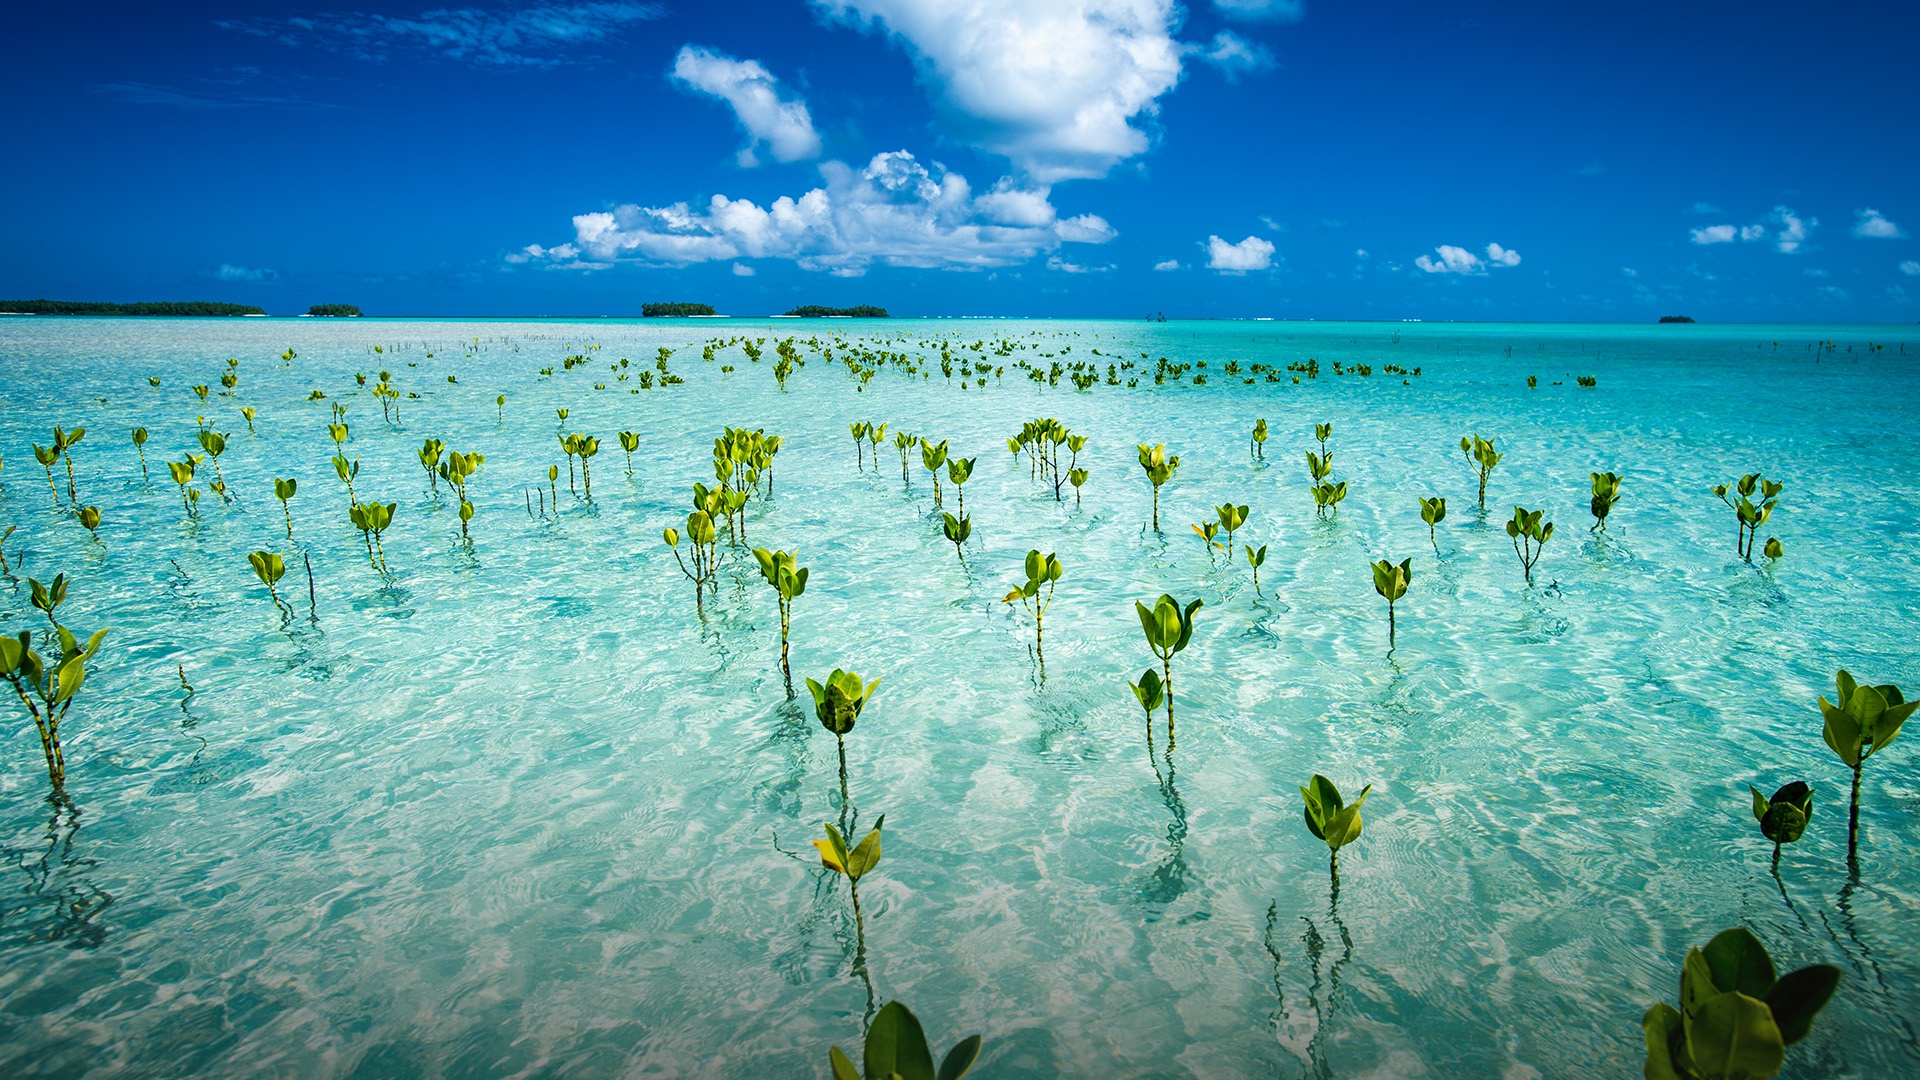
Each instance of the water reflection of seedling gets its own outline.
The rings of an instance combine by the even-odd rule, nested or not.
[[[1250,456],[1255,460],[1264,461],[1264,443],[1268,438],[1268,426],[1265,418],[1259,418],[1256,422],[1252,430],[1250,445]]]
[[[417,452],[417,458],[429,477],[431,489],[437,497],[438,476],[437,471],[446,445],[440,440],[427,438]]]
[[[629,431],[621,431],[616,434],[626,459],[626,475],[631,476],[633,472],[632,465],[632,455],[639,447],[639,434]]]
[[[1612,472],[1590,474],[1592,493],[1590,504],[1591,513],[1596,520],[1590,531],[1605,531],[1607,518],[1620,499],[1621,477]]]
[[[1777,869],[1782,845],[1800,839],[1811,817],[1813,788],[1804,782],[1795,781],[1779,788],[1770,799],[1751,786],[1753,816],[1759,823],[1763,835],[1774,843],[1773,866]]]
[[[1396,565],[1387,560],[1382,560],[1372,564],[1373,580],[1376,592],[1389,602],[1390,636],[1390,651],[1395,645],[1395,604],[1405,593],[1411,579],[1410,558]]]
[[[147,464],[144,457],[144,446],[148,439],[148,431],[143,427],[134,427],[131,432],[131,440],[137,451],[144,481],[148,480],[148,473]]]
[[[1345,804],[1336,786],[1321,774],[1315,774],[1306,786],[1299,787],[1304,803],[1304,818],[1311,834],[1326,843],[1330,852],[1330,876],[1336,891],[1338,886],[1338,853],[1340,849],[1358,839],[1362,831],[1361,808],[1370,793],[1371,785],[1367,785],[1350,805]]]
[[[97,506],[87,506],[79,509],[77,516],[80,523],[89,531],[96,543],[100,541],[96,530],[101,522],[101,515]]]
[[[1159,533],[1158,514],[1158,494],[1161,487],[1170,480],[1179,467],[1178,455],[1170,456],[1166,454],[1164,444],[1157,444],[1151,447],[1144,444],[1137,444],[1139,463],[1152,487],[1152,529]]]
[[[195,467],[194,461],[190,458],[180,462],[168,462],[168,468],[172,479],[181,489],[184,508],[191,517],[194,513],[194,503],[190,496],[190,485],[194,477]]]
[[[1512,541],[1517,556],[1522,562],[1526,581],[1531,584],[1531,570],[1538,560],[1544,545],[1553,536],[1554,526],[1552,522],[1544,520],[1544,511],[1527,511],[1523,506],[1515,506],[1513,519],[1506,523],[1505,529]]]
[[[1737,496],[1737,501],[1729,498],[1729,485],[1717,485],[1710,490],[1736,512],[1738,528],[1737,551],[1745,561],[1751,563],[1754,540],[1759,527],[1768,521],[1784,488],[1783,484],[1765,480],[1760,473],[1744,475],[1733,486],[1733,494]],[[1752,497],[1757,493],[1761,496],[1757,504]]]
[[[970,1070],[980,1053],[981,1037],[975,1034],[955,1045],[945,1057],[936,1071],[923,1029],[913,1013],[896,1000],[883,1006],[870,1025],[865,1039],[862,1068],[857,1071],[849,1057],[836,1046],[830,1048],[830,1064],[834,1080],[958,1080]]]
[[[959,508],[963,517],[965,516],[963,485],[969,480],[978,457],[974,458],[954,458],[947,463],[948,478],[955,487]]]
[[[1163,684],[1169,732],[1168,737],[1170,750],[1174,740],[1174,686],[1171,674],[1171,658],[1190,644],[1193,628],[1193,615],[1204,603],[1198,598],[1183,609],[1175,598],[1168,594],[1162,594],[1151,609],[1137,600],[1136,609],[1150,648],[1163,664]]]
[[[356,504],[349,509],[350,522],[362,531],[369,544],[370,564],[382,573],[386,573],[381,535],[391,523],[397,504],[382,504],[374,502]]]
[[[781,665],[790,699],[793,695],[789,658],[789,639],[792,601],[804,593],[809,573],[808,569],[797,565],[794,553],[755,548],[753,554],[765,579],[777,592],[780,617],[781,649]]]
[[[1920,701],[1906,702],[1898,685],[1871,686],[1858,684],[1846,670],[1836,674],[1836,702],[1830,702],[1823,695],[1817,703],[1824,720],[1823,739],[1829,747],[1852,771],[1848,848],[1849,866],[1857,868],[1860,788],[1864,763],[1894,740],[1904,723],[1920,706]]]
[[[1436,526],[1445,519],[1447,509],[1445,497],[1428,498],[1420,497],[1419,502],[1422,521],[1429,525],[1430,543],[1437,552],[1437,539]]]
[[[935,502],[936,507],[943,505],[943,500],[939,470],[947,463],[948,453],[948,439],[934,445],[923,437],[920,442],[923,467],[933,475]]]
[[[293,529],[291,521],[289,501],[297,491],[297,480],[293,478],[275,478],[274,483],[275,497],[282,502],[288,541],[293,540]]]
[[[279,554],[263,550],[253,552],[248,555],[248,561],[259,580],[268,587],[271,598],[277,607],[286,608],[277,593],[277,582],[284,576],[285,568],[283,558]]]
[[[1461,439],[1460,448],[1470,467],[1478,476],[1478,505],[1481,513],[1485,513],[1485,496],[1487,481],[1491,473],[1505,455],[1495,451],[1493,438],[1483,439],[1476,433]]]
[[[1739,927],[1720,933],[1703,949],[1691,948],[1682,967],[1678,1010],[1663,1001],[1654,1005],[1642,1017],[1647,1057],[1644,1073],[1650,1080],[1766,1080],[1777,1075],[1784,1063],[1786,1047],[1806,1037],[1816,1016],[1832,997],[1841,979],[1840,969],[1827,965],[1808,966],[1776,979],[1774,965],[1764,946],[1749,930]]]
[[[1056,583],[1063,574],[1062,564],[1055,554],[1049,553],[1044,556],[1037,549],[1028,551],[1024,564],[1026,582],[1012,589],[1003,599],[1004,603],[1020,602],[1036,620],[1036,656],[1044,672],[1044,660],[1042,652],[1044,615],[1052,600]],[[1043,588],[1046,594],[1044,598],[1040,595]]]
[[[55,624],[60,653],[57,662],[50,664],[32,646],[32,632],[23,630],[17,637],[0,637],[0,677],[9,681],[22,705],[28,709],[40,737],[51,784],[57,796],[63,791],[65,761],[59,730],[87,676],[86,663],[93,658],[108,630],[97,630],[82,646],[70,631]],[[56,577],[56,584],[64,596],[64,580]],[[37,593],[41,588],[40,583],[29,580]]]
[[[964,566],[964,553],[961,546],[970,538],[971,522],[969,517],[963,514],[957,519],[953,514],[942,512],[942,530],[946,538],[955,545],[957,554]]]

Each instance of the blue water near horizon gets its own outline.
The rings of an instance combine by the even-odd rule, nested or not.
[[[792,622],[795,679],[846,666],[883,684],[848,740],[849,783],[862,823],[887,814],[885,857],[861,888],[873,999],[906,1001],[941,1046],[982,1033],[981,1077],[1572,1077],[1639,1074],[1643,1009],[1674,996],[1683,953],[1732,924],[1752,927],[1783,967],[1833,962],[1846,981],[1782,1076],[1920,1075],[1916,743],[1894,742],[1865,771],[1861,878],[1845,873],[1847,771],[1822,744],[1815,701],[1841,666],[1875,682],[1920,683],[1920,521],[1911,420],[1920,401],[1920,327],[1025,320],[182,320],[0,319],[0,529],[18,577],[73,577],[64,623],[112,630],[68,725],[70,811],[49,806],[37,742],[18,707],[0,785],[0,1073],[27,1076],[826,1076],[826,1046],[854,1047],[869,1003],[844,883],[823,874],[807,842],[841,812],[834,741],[780,683],[777,608],[746,551],[721,546],[720,590],[701,616],[659,530],[680,520],[724,425],[782,434],[773,495],[747,511],[748,542],[796,550],[812,575]],[[1193,646],[1177,658],[1179,744],[1150,751],[1126,681],[1151,662],[1131,605],[1164,592],[1202,599]],[[941,534],[926,472],[883,445],[878,468],[856,469],[847,423],[889,421],[980,458],[964,497],[975,528],[963,564]],[[774,385],[772,338],[840,336],[935,360],[930,379],[885,369],[864,386],[812,349],[784,393]],[[360,496],[398,504],[382,577],[370,568],[327,459],[328,403],[348,402]],[[1081,504],[1041,491],[1003,441],[1040,415],[1090,436]],[[1315,771],[1368,798],[1365,835],[1342,854],[1338,908],[1296,789]],[[1733,555],[1733,516],[1706,488],[1757,470],[1787,485],[1772,522],[1787,557],[1750,567]],[[1773,874],[1747,796],[1799,778],[1816,785],[1814,821]],[[228,434],[229,505],[208,494],[189,520],[164,465],[192,448],[201,415]],[[484,454],[469,549],[447,494],[434,495],[413,453],[425,437]],[[1058,553],[1066,569],[1048,617],[1043,681],[1025,614],[1000,602],[1029,547]],[[523,509],[560,454],[558,407],[568,430],[598,435],[591,504],[566,495],[544,520]],[[89,429],[72,453],[81,503],[102,509],[98,543],[79,526],[30,453],[55,424]],[[1256,595],[1243,558],[1210,558],[1189,526],[1229,499],[1253,510],[1238,540],[1270,548]],[[1141,386],[1035,386],[1010,364],[1093,357],[1140,364]],[[983,389],[941,377],[935,341],[1027,343]],[[1325,421],[1348,496],[1334,521],[1316,520],[1302,456]],[[1558,526],[1529,587],[1500,524],[1516,503],[1545,509]],[[1368,562],[1414,559],[1392,655]],[[297,618],[283,622],[245,562],[255,548],[284,551]],[[1457,440],[1476,430],[1504,450],[1481,518]],[[1180,454],[1155,535],[1135,443]],[[1588,532],[1588,472],[1627,478],[1606,535]],[[685,384],[628,394],[608,363],[648,369],[661,346]],[[1320,378],[1244,385],[1223,366],[1312,359]],[[352,375],[386,369],[409,394],[392,425]],[[20,580],[0,582],[0,630],[43,625]],[[704,337],[767,336],[767,357],[699,359]],[[1149,364],[1208,362],[1208,385],[1152,385]],[[1437,493],[1450,508],[1431,545],[1414,497]],[[271,478],[298,477],[289,545]],[[1254,417],[1271,426],[1263,465],[1247,449]],[[642,435],[630,478],[614,432]],[[235,398],[217,392],[228,356],[241,361]],[[128,429],[150,430],[144,482]],[[313,558],[316,622],[307,610],[302,553]]]

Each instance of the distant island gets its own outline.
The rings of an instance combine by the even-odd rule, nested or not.
[[[1664,324],[1672,323],[1679,324],[1689,324],[1697,322],[1694,318],[1682,315],[1669,315],[1660,317],[1658,322]]]
[[[321,304],[311,306],[307,314],[314,317],[359,317],[363,314],[357,306],[348,304]]]
[[[37,300],[0,300],[0,313],[45,315],[166,316],[256,316],[266,314],[263,309],[255,306],[208,301],[123,303]]]
[[[795,308],[784,314],[790,317],[845,317],[868,318],[888,318],[889,314],[885,308],[869,305],[862,305],[844,308],[836,308],[817,305],[804,305]]]
[[[649,318],[668,317],[692,317],[713,316],[717,314],[716,310],[709,304],[682,302],[659,302],[642,304],[642,315]]]

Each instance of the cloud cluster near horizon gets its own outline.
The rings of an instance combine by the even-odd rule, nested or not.
[[[1798,251],[1819,223],[1817,218],[1803,218],[1784,205],[1777,205],[1763,222],[1740,226],[1721,224],[1689,229],[1691,243],[1702,246],[1730,243],[1736,240],[1751,242],[1766,238],[1770,225],[1780,226],[1774,237],[1776,250],[1786,255]]]
[[[1512,267],[1520,264],[1521,258],[1518,252],[1496,243],[1488,243],[1485,258],[1463,248],[1452,245],[1441,245],[1434,250],[1441,257],[1437,260],[1423,253],[1414,260],[1415,265],[1424,272],[1482,275],[1491,267]]]
[[[729,260],[766,258],[790,260],[803,269],[843,276],[862,275],[873,263],[916,268],[979,269],[1015,264],[1058,249],[1064,243],[1106,243],[1117,234],[1105,220],[1091,213],[1062,218],[1045,191],[1004,180],[977,196],[965,178],[936,164],[929,169],[904,150],[878,154],[861,170],[831,159],[819,166],[824,184],[796,198],[783,195],[764,208],[749,200],[715,194],[702,211],[683,203],[648,208],[634,204],[574,216],[575,238],[554,248],[533,244],[505,257],[509,263],[592,270],[623,263],[670,267]]]
[[[782,94],[778,80],[757,60],[742,60],[702,46],[684,45],[676,56],[672,76],[681,85],[727,102],[750,137],[749,145],[741,149],[736,158],[744,168],[758,165],[756,149],[764,144],[778,162],[790,162],[820,156],[821,143],[804,100]]]

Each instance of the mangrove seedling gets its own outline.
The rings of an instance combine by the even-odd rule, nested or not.
[[[343,421],[338,422],[330,422],[327,426],[329,436],[337,448],[343,447],[350,435],[350,426]]]
[[[579,436],[575,434],[559,433],[556,437],[567,458],[570,487],[570,494],[577,495],[576,476],[573,465],[573,458],[579,448]]]
[[[57,630],[60,625],[57,620],[57,610],[66,598],[68,590],[68,580],[63,573],[56,575],[50,584],[44,585],[35,579],[29,578],[31,606],[44,613],[52,627]]]
[[[963,485],[970,477],[978,458],[954,458],[948,461],[947,466],[948,478],[955,487],[959,509],[963,517],[965,516]]]
[[[1920,706],[1920,701],[1906,702],[1899,687],[1890,684],[1881,686],[1859,685],[1844,668],[1836,674],[1836,704],[1822,696],[1817,703],[1824,720],[1823,738],[1829,748],[1853,771],[1848,830],[1848,859],[1850,866],[1857,865],[1860,791],[1863,764],[1893,741],[1907,718]]]
[[[1068,479],[1075,491],[1076,499],[1076,508],[1081,504],[1081,489],[1088,480],[1089,472],[1085,467],[1071,469],[1068,475]]]
[[[903,483],[910,488],[910,469],[909,454],[911,450],[917,443],[917,437],[904,431],[897,431],[894,437],[894,444],[899,453],[901,460]]]
[[[77,503],[77,496],[75,490],[74,472],[70,455],[70,448],[82,440],[86,432],[84,427],[65,432],[56,427],[53,431],[53,441],[63,460],[69,484],[69,501]]]
[[[190,458],[181,462],[168,462],[169,471],[172,479],[181,489],[184,508],[190,516],[194,513],[194,506],[189,496],[189,486],[194,477],[195,467],[194,461]]]
[[[936,1072],[923,1029],[913,1013],[897,1001],[890,1001],[882,1007],[869,1027],[865,1039],[862,1068],[857,1070],[848,1056],[836,1046],[831,1047],[829,1056],[833,1080],[867,1080],[893,1078],[900,1080],[960,1080],[977,1060],[981,1049],[981,1036],[973,1035],[956,1044],[945,1057]],[[878,843],[876,826],[875,838],[876,852]]]
[[[148,473],[147,464],[144,458],[144,445],[148,438],[148,431],[143,427],[134,427],[131,432],[131,440],[136,449],[142,470],[143,482],[148,479]]]
[[[1169,594],[1162,594],[1151,609],[1136,600],[1136,609],[1150,648],[1161,661],[1163,668],[1162,685],[1164,689],[1170,749],[1174,738],[1174,688],[1171,676],[1171,657],[1189,646],[1193,630],[1193,615],[1204,603],[1198,598],[1183,609],[1177,600]]]
[[[276,553],[262,550],[253,552],[248,555],[248,561],[259,580],[268,587],[271,598],[277,607],[284,606],[277,594],[277,582],[284,576],[285,568],[283,557]]]
[[[386,570],[381,535],[391,523],[397,504],[381,504],[376,501],[350,506],[349,515],[351,523],[361,530],[369,542],[370,564],[384,574]]]
[[[556,412],[559,423],[563,426],[569,414],[569,410],[565,408],[557,408]]]
[[[1422,497],[1418,499],[1420,507],[1421,518],[1429,527],[1431,544],[1437,552],[1437,542],[1436,525],[1445,519],[1447,507],[1445,497],[1436,497],[1430,499]]]
[[[1347,496],[1347,483],[1343,481],[1337,484],[1323,482],[1311,489],[1316,505],[1316,514],[1323,517],[1330,512],[1337,515],[1337,506]]]
[[[360,466],[358,457],[349,462],[343,455],[335,454],[331,460],[339,479],[347,488],[351,506],[358,505],[358,498],[353,486],[353,481],[357,476]]]
[[[211,458],[216,467],[216,482],[224,486],[224,479],[219,460],[226,448],[226,435],[209,429],[203,429],[197,433],[199,443]]]
[[[1245,505],[1236,506],[1229,503],[1215,508],[1221,529],[1227,533],[1226,549],[1229,553],[1234,545],[1234,533],[1245,524],[1249,514],[1249,507]]]
[[[885,439],[889,425],[883,422],[876,427],[871,423],[867,424],[866,436],[869,442],[874,457],[876,473],[878,469],[878,448]]]
[[[1268,548],[1264,545],[1257,549],[1249,545],[1244,545],[1246,558],[1252,570],[1253,581],[1256,591],[1256,595],[1259,595],[1258,569],[1264,564]]]
[[[251,406],[240,409],[243,417],[247,424],[250,436],[256,433],[253,421],[256,415],[255,409]]]
[[[1592,487],[1590,510],[1596,520],[1590,531],[1605,531],[1607,517],[1620,498],[1621,477],[1612,472],[1590,474]]]
[[[1410,558],[1396,565],[1385,559],[1372,564],[1374,586],[1377,593],[1389,602],[1390,638],[1390,651],[1395,645],[1395,603],[1404,596],[1411,579]]]
[[[703,510],[694,510],[686,519],[686,534],[690,544],[693,564],[690,568],[680,554],[679,547],[681,535],[677,529],[668,528],[663,531],[663,539],[672,551],[683,572],[696,585],[696,610],[703,613],[703,592],[707,584],[715,575],[713,549],[718,539],[711,515]]]
[[[281,479],[277,477],[274,481],[275,497],[282,502],[288,540],[293,540],[293,532],[290,513],[289,501],[297,491],[297,480],[293,478]]]
[[[1776,538],[1770,537],[1763,547],[1763,555],[1770,560],[1777,560],[1784,557],[1784,549],[1782,543]]]
[[[931,443],[923,437],[920,441],[923,465],[928,472],[932,473],[935,492],[935,506],[940,507],[943,503],[939,471],[948,459],[948,439],[936,444]]]
[[[43,447],[38,444],[33,444],[33,452],[36,459],[45,469],[50,492],[57,507],[59,502],[57,488],[50,467],[60,459],[60,452],[58,448]]]
[[[1251,436],[1250,455],[1254,460],[1264,461],[1264,443],[1268,437],[1268,426],[1264,417],[1256,420]]]
[[[1204,540],[1211,563],[1215,551],[1219,549],[1231,550],[1228,546],[1215,539],[1220,530],[1219,522],[1194,523],[1190,528]]]
[[[1461,439],[1459,446],[1471,469],[1478,474],[1478,505],[1481,513],[1485,513],[1485,494],[1488,477],[1505,455],[1495,451],[1493,438],[1483,439],[1476,433]]]
[[[460,517],[463,539],[470,539],[468,525],[474,514],[473,507],[465,494],[468,481],[482,466],[485,460],[484,454],[477,452],[462,453],[457,451],[447,451],[446,459],[439,468],[439,476],[449,482],[460,503]],[[550,479],[557,478],[557,469],[550,467]]]
[[[1753,815],[1759,823],[1763,835],[1774,843],[1773,864],[1777,869],[1781,845],[1797,841],[1802,835],[1811,817],[1813,788],[1804,782],[1796,781],[1779,788],[1770,799],[1750,785]]]
[[[849,425],[851,436],[856,445],[857,469],[864,471],[864,450],[867,436],[871,425],[864,422],[856,422]]]
[[[1737,551],[1746,562],[1751,563],[1752,550],[1757,529],[1769,519],[1784,488],[1783,484],[1765,480],[1760,473],[1744,475],[1733,486],[1733,494],[1737,496],[1737,502],[1729,497],[1729,485],[1717,485],[1710,490],[1736,512],[1738,528]],[[1761,499],[1756,503],[1751,497],[1758,491]]]
[[[1526,581],[1531,584],[1531,570],[1538,560],[1545,543],[1551,538],[1554,528],[1553,522],[1544,521],[1544,511],[1527,511],[1523,506],[1515,506],[1513,519],[1506,523],[1505,529],[1512,541],[1516,554],[1522,562]]]
[[[777,592],[780,617],[781,649],[781,666],[791,698],[792,692],[789,659],[789,638],[792,601],[803,594],[809,574],[808,569],[797,565],[794,553],[756,548],[752,553],[765,579]]]
[[[590,458],[598,453],[599,445],[597,437],[579,436],[574,451],[580,459],[585,498],[590,504],[591,498]]]
[[[82,647],[74,635],[64,627],[55,627],[61,652],[56,663],[49,665],[32,646],[32,632],[23,630],[17,637],[0,637],[0,676],[11,684],[20,702],[28,709],[41,740],[50,782],[56,794],[63,791],[65,761],[59,730],[87,676],[86,664],[96,653],[108,629],[97,630]]]
[[[1647,1054],[1644,1075],[1650,1080],[1766,1080],[1778,1074],[1784,1062],[1785,1047],[1803,1039],[1839,985],[1841,970],[1829,965],[1811,965],[1776,979],[1774,965],[1763,944],[1745,927],[1737,927],[1716,935],[1704,949],[1690,948],[1680,974],[1679,1009],[1661,1001],[1646,1011],[1642,1022]]]
[[[1026,582],[1012,589],[1003,599],[1003,603],[1020,602],[1036,620],[1036,657],[1041,657],[1044,615],[1052,600],[1056,583],[1063,574],[1062,564],[1055,553],[1049,553],[1043,556],[1036,548],[1027,553],[1024,564]],[[1046,594],[1043,599],[1040,594],[1043,586]]]
[[[639,434],[629,431],[621,431],[616,434],[626,459],[626,475],[632,476],[632,455],[639,447]]]
[[[869,703],[881,680],[877,678],[868,685],[856,673],[835,668],[824,684],[808,678],[806,682],[815,706],[816,717],[825,729],[835,735],[838,752],[843,814],[848,804],[848,781],[844,736],[853,729],[865,705]]]
[[[431,490],[437,497],[438,469],[445,445],[441,440],[427,438],[417,452],[417,458],[429,477]]]
[[[1371,785],[1367,785],[1350,805],[1344,804],[1340,792],[1332,782],[1320,774],[1314,774],[1308,784],[1299,788],[1304,802],[1304,819],[1311,834],[1326,843],[1330,853],[1330,873],[1337,887],[1339,850],[1359,838],[1363,826],[1361,809],[1370,792]]]
[[[952,513],[942,512],[942,529],[946,538],[955,545],[957,555],[964,565],[964,553],[961,546],[970,538],[971,522],[969,517],[963,514],[957,519]]]
[[[95,506],[87,506],[79,509],[77,516],[80,523],[89,531],[96,543],[98,542],[97,528],[101,522],[101,515],[99,509]]]
[[[819,852],[823,867],[848,878],[857,931],[863,952],[864,930],[863,915],[858,895],[858,881],[876,866],[881,857],[881,835],[885,814],[876,819],[874,826],[858,846],[849,851],[841,832],[831,823],[825,823],[826,840],[816,840],[812,842]]]
[[[1158,494],[1161,487],[1172,478],[1179,465],[1179,457],[1166,455],[1164,444],[1157,444],[1151,447],[1138,443],[1138,460],[1152,487],[1152,526],[1155,532],[1159,533],[1158,516]]]
[[[503,422],[504,404],[506,397],[503,393],[496,396],[497,414],[497,424]]]
[[[1164,686],[1159,672],[1150,667],[1143,672],[1139,682],[1129,682],[1128,684],[1136,699],[1142,707],[1149,725],[1154,711],[1162,706],[1165,700]]]

